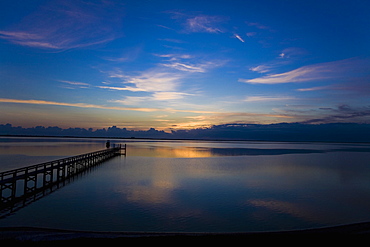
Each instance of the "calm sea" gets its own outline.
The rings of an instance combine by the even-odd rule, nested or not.
[[[62,229],[103,231],[190,232],[228,232],[269,231],[301,229],[370,221],[370,144],[313,143],[205,141],[177,141],[122,139],[111,140],[112,144],[127,144],[127,156],[117,156],[96,167],[57,190],[0,220],[0,227],[21,226],[57,228]],[[68,138],[23,138],[0,137],[0,171],[12,169],[48,161],[104,149],[106,139]]]

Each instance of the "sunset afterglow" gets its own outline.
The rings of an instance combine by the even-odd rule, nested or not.
[[[15,1],[5,0],[0,3],[1,20],[0,25],[0,123],[26,127],[41,126],[58,126],[62,128],[103,128],[114,126],[135,130],[146,130],[150,128],[167,131],[233,123],[260,124],[303,122],[301,123],[330,123],[337,122],[370,123],[370,23],[369,14],[370,2],[361,0],[289,1],[261,0],[257,1],[225,0],[210,1],[144,0],[131,1],[99,0],[53,0]]]

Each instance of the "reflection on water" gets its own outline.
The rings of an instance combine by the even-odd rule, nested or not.
[[[340,144],[318,144],[296,143],[286,143],[252,142],[210,142],[188,141],[174,141],[168,142],[164,141],[159,143],[143,142],[138,142],[130,143],[129,150],[131,156],[169,157],[176,158],[192,158],[203,157],[226,156],[257,155],[271,155],[294,154],[325,153],[328,152],[370,152],[370,147],[365,144]]]
[[[139,140],[112,140],[113,143],[127,143],[127,157],[117,157],[108,161],[91,172],[59,190],[0,221],[0,226],[32,226],[87,230],[118,231],[190,231],[226,232],[259,231],[306,228],[368,221],[370,213],[370,174],[368,144],[270,143],[246,142],[159,141]],[[88,152],[94,151],[104,146],[105,140],[71,141],[59,141],[64,156],[74,153],[65,146],[70,146]],[[18,151],[11,154],[32,157],[29,151],[22,152]],[[4,156],[4,141],[0,146],[0,158]],[[18,147],[27,145],[13,142],[10,146]],[[28,143],[32,149],[41,144],[32,145]]]

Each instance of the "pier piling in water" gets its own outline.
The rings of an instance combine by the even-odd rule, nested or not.
[[[61,159],[48,162],[7,171],[0,173],[0,212],[14,206],[17,203],[21,203],[25,204],[28,200],[34,200],[39,196],[45,194],[45,191],[49,189],[52,190],[68,179],[87,170],[88,169],[99,164],[108,159],[118,155],[126,155],[126,143],[122,147],[120,143],[119,147],[108,148],[104,150],[94,152],[66,158]]]

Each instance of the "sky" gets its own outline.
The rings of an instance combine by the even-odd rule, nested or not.
[[[370,123],[370,0],[309,0],[305,1],[287,0],[182,0],[1,0],[0,5],[0,123],[26,127],[45,126],[92,128],[102,128],[113,126],[135,130],[155,129],[164,131],[207,127],[213,125],[235,123],[265,124],[298,122],[315,124],[338,122]]]

